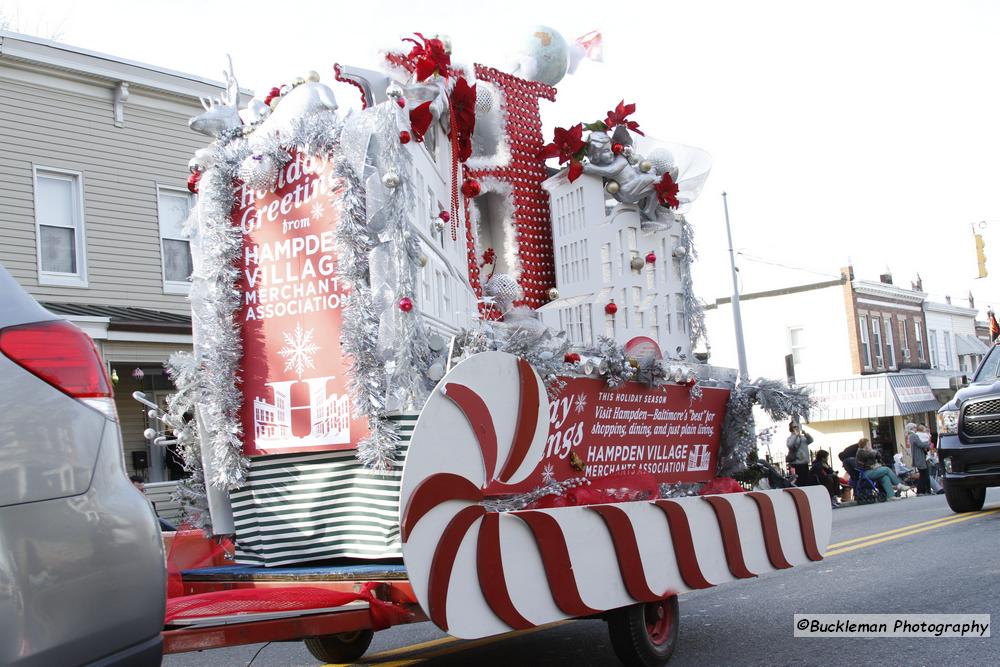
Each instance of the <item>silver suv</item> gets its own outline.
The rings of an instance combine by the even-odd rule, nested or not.
[[[161,536],[151,506],[126,477],[117,418],[107,373],[90,338],[74,325],[42,309],[0,265],[0,665],[160,665],[162,655],[161,632],[165,605],[165,571]]]

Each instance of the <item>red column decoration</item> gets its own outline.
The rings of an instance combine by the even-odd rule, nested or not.
[[[546,291],[555,283],[555,276],[548,193],[540,185],[548,176],[544,161],[537,156],[545,142],[543,138],[539,107],[540,99],[555,100],[556,89],[544,84],[523,79],[496,69],[476,64],[475,71],[477,80],[490,82],[502,90],[506,99],[505,131],[510,145],[511,159],[507,167],[488,169],[472,169],[464,167],[465,179],[493,178],[511,185],[514,208],[515,239],[522,270],[519,280],[525,298],[517,304],[536,308],[548,302]],[[467,234],[470,281],[478,296],[482,296],[478,262],[474,249],[473,230],[467,224]],[[466,200],[466,214],[468,218],[468,200]]]

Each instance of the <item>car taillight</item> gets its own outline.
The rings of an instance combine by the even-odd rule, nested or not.
[[[10,327],[0,330],[0,352],[25,369],[64,393],[86,403],[111,419],[116,418],[110,383],[104,366],[91,338],[76,326],[64,320],[54,320]]]

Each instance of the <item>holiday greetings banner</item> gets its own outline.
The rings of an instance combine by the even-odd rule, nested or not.
[[[242,328],[243,353],[242,368],[244,451],[247,456],[293,452],[307,452],[349,448],[368,432],[364,423],[353,419],[348,391],[347,368],[340,346],[341,317],[349,292],[337,275],[337,260],[334,244],[339,211],[334,201],[335,179],[331,158],[294,153],[290,162],[279,171],[274,190],[258,191],[238,184],[234,223],[242,229],[244,242],[241,266],[241,307],[237,315]]]
[[[549,428],[544,454],[538,469],[512,491],[528,491],[537,486],[539,475],[561,480],[584,476],[592,480],[637,471],[651,474],[659,483],[703,482],[714,479],[718,458],[721,428],[729,393],[726,389],[704,387],[701,399],[692,400],[690,388],[678,385],[653,388],[632,381],[617,389],[610,389],[601,379],[583,378],[566,378],[567,384],[556,399],[550,401]],[[495,484],[488,492],[500,492]],[[501,492],[510,493],[509,487]]]

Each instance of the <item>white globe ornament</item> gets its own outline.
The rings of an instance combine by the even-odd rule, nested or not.
[[[319,73],[313,70],[311,70],[306,73],[305,77],[304,77],[306,81],[311,82],[319,82],[321,78]]]
[[[606,192],[611,195],[615,195],[620,191],[620,186],[618,182],[612,180],[607,183],[605,187]]]
[[[569,47],[564,37],[553,29],[547,26],[540,25],[535,28],[522,45],[519,57],[525,61],[522,74],[528,74],[530,79],[550,86],[556,86],[567,73],[569,61]]]
[[[683,246],[676,246],[672,251],[672,256],[679,259],[684,258],[687,254],[687,249]]]
[[[431,222],[431,226],[434,232],[438,233],[442,232],[445,228],[445,224],[444,220],[439,217],[434,217]]]
[[[150,440],[154,440],[158,433],[152,428],[148,428],[143,431],[143,435],[145,439]]]
[[[396,188],[400,183],[400,179],[398,175],[392,172],[389,172],[383,175],[382,180],[383,185],[387,188],[392,189]]]
[[[648,173],[653,167],[651,160],[643,160],[639,165],[640,171],[644,173]]]

